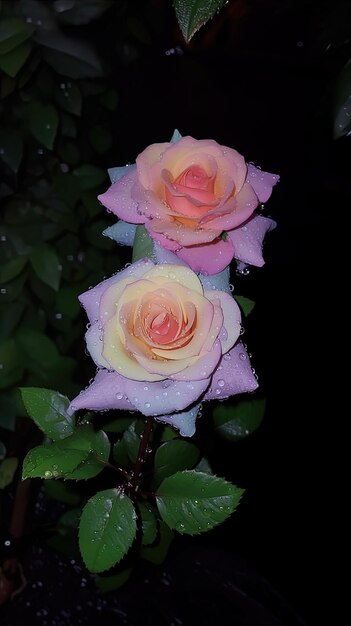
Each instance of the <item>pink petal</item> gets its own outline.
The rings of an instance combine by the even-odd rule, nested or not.
[[[262,171],[249,163],[246,181],[252,186],[259,199],[260,202],[263,203],[267,201],[271,195],[273,186],[279,181],[279,175],[277,175]]]
[[[92,323],[99,319],[99,309],[101,297],[105,291],[110,285],[114,284],[127,277],[132,276],[136,278],[140,278],[155,265],[149,259],[143,258],[119,272],[110,278],[103,281],[93,288],[83,293],[79,296],[79,300],[86,310],[89,320]]]
[[[255,215],[243,225],[235,229],[228,232],[228,237],[232,242],[234,250],[234,257],[242,262],[261,267],[264,263],[262,252],[262,245],[266,232],[274,229],[277,223],[271,219],[261,216]]]
[[[210,243],[196,246],[184,247],[177,251],[177,256],[179,257],[189,265],[193,271],[200,272],[205,275],[211,275],[219,273],[227,267],[231,261],[234,255],[234,251],[231,239],[228,237],[226,240],[218,239]]]
[[[222,354],[220,341],[216,339],[210,352],[201,357],[193,364],[176,374],[170,376],[171,380],[184,381],[191,381],[191,385],[203,380],[208,380],[220,360]]]
[[[137,170],[133,168],[131,172],[129,172],[115,183],[111,185],[109,189],[104,193],[98,196],[99,201],[110,211],[115,214],[120,218],[131,223],[144,223],[145,219],[137,211],[138,205],[132,197],[131,192],[137,180]]]
[[[213,375],[210,388],[204,397],[204,400],[223,399],[238,394],[246,392],[251,392],[257,389],[258,385],[257,381],[251,368],[250,361],[246,350],[241,342],[238,342],[235,347],[225,354],[222,358],[219,365]]]
[[[180,248],[180,244],[174,240],[170,239],[161,233],[157,233],[152,231],[152,220],[146,220],[145,227],[151,237],[162,246],[166,249],[174,252]]]
[[[213,219],[210,219],[210,215],[208,215],[199,223],[205,228],[214,229],[218,229],[221,231],[226,231],[236,227],[246,221],[252,214],[258,204],[258,198],[254,190],[249,184],[245,183],[239,193],[231,200],[229,200],[227,205],[224,205],[223,209],[228,207],[228,211],[224,214],[217,217],[214,215]]]
[[[209,378],[198,381],[175,381],[167,379],[159,382],[143,382],[130,380],[125,378],[124,383],[125,394],[137,410],[148,416],[153,415],[153,416],[167,414],[183,410],[197,401],[207,388],[209,384]]]
[[[133,409],[125,394],[125,379],[116,372],[110,372],[105,369],[97,370],[95,378],[91,384],[84,390],[70,403],[69,410],[70,413],[81,409],[100,410],[116,409],[129,410]]]

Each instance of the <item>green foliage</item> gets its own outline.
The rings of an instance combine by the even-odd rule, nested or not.
[[[18,464],[18,459],[14,457],[9,457],[0,462],[0,490],[5,488],[12,483],[14,475],[16,471]]]
[[[197,462],[199,458],[199,450],[194,444],[178,439],[177,439],[163,443],[158,449],[155,456],[155,478],[158,483],[162,482],[164,478],[173,474],[178,471],[186,469],[191,469]]]
[[[162,564],[166,557],[168,553],[171,544],[174,538],[174,534],[170,527],[161,520],[159,523],[159,529],[158,536],[156,542],[152,545],[143,547],[140,553],[141,558],[150,562],[156,565]]]
[[[251,313],[255,305],[255,302],[243,296],[235,295],[234,296],[234,297],[237,303],[241,309],[244,315],[247,316]]]
[[[195,33],[205,24],[226,4],[227,0],[173,0],[173,5],[176,13],[177,19],[183,35],[188,43]]]
[[[23,402],[28,414],[42,431],[49,437],[54,440],[58,439],[61,440],[73,434],[74,428],[74,416],[66,414],[69,404],[68,398],[57,392],[48,389],[34,388],[21,388],[21,393]]]
[[[157,522],[154,510],[150,505],[146,504],[139,504],[139,510],[141,518],[142,524],[142,545],[146,546],[154,543],[157,537]]]
[[[136,231],[133,247],[133,252],[132,261],[135,262],[144,257],[153,258],[153,241],[147,232],[144,226],[138,224]]]
[[[89,570],[96,573],[102,572],[109,569],[121,560],[133,543],[136,533],[136,514],[132,501],[121,491],[117,489],[110,489],[99,492],[89,500],[83,510],[80,522],[79,533],[79,543],[82,556],[85,563]]]
[[[243,439],[255,431],[260,425],[263,419],[265,411],[265,398],[246,398],[235,403],[237,404],[224,404],[215,407],[213,414],[213,418],[216,431],[223,437],[231,441],[235,441]]]
[[[165,479],[158,489],[156,498],[158,509],[163,520],[169,527],[176,530],[181,534],[195,535],[208,530],[227,519],[236,509],[243,494],[243,490],[222,479],[215,476],[193,470],[179,472]]]

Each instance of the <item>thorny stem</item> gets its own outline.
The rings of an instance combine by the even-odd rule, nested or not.
[[[138,483],[141,473],[142,464],[144,460],[150,436],[154,425],[154,421],[152,417],[148,417],[145,422],[143,434],[142,433],[137,457],[132,477],[128,486],[134,489],[137,487]]]

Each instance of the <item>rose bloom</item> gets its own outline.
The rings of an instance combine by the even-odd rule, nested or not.
[[[90,322],[86,335],[87,348],[99,369],[93,383],[71,403],[71,411],[83,408],[101,410],[115,408],[137,410],[146,415],[162,416],[162,420],[174,424],[185,435],[193,434],[197,408],[187,408],[201,399],[219,398],[254,389],[258,386],[251,370],[245,350],[238,340],[241,327],[241,312],[231,294],[215,289],[205,290],[196,274],[190,269],[182,265],[164,264],[158,265],[147,259],[142,259],[81,295],[80,300],[87,312]]]
[[[244,158],[234,149],[219,145],[215,140],[197,140],[188,136],[174,142],[151,144],[136,158],[136,166],[112,169],[114,182],[107,192],[99,196],[100,201],[123,221],[134,224],[144,224],[151,237],[165,248],[174,252],[195,271],[205,274],[214,274],[223,270],[234,257],[243,262],[259,266],[263,265],[262,244],[266,232],[275,226],[273,220],[257,215],[255,211],[259,204],[268,200],[279,177],[262,171],[250,164],[246,164]],[[118,238],[118,228],[114,238],[124,244],[123,238]]]

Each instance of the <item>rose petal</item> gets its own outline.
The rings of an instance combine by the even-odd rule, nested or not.
[[[207,244],[217,238],[225,228],[216,229],[192,229],[187,227],[175,220],[172,222],[166,221],[159,219],[154,219],[146,226],[152,238],[154,233],[160,233],[164,234],[169,238],[177,242],[182,246],[190,246],[202,244]]]
[[[171,250],[167,249],[158,242],[154,240],[153,245],[155,262],[158,264],[169,264],[185,266],[186,264],[175,254]]]
[[[83,293],[79,296],[79,300],[84,307],[87,313],[90,322],[94,322],[99,319],[99,311],[100,301],[103,294],[108,287],[119,282],[121,280],[128,277],[140,278],[150,269],[155,266],[149,259],[143,258],[132,265],[117,273],[110,278],[103,281],[93,288]]]
[[[148,220],[145,224],[146,229],[154,241],[158,243],[167,250],[174,252],[180,249],[181,247],[179,243],[167,237],[161,233],[154,233],[152,230],[152,220]]]
[[[137,172],[135,168],[128,167],[128,171],[132,169],[115,183],[111,185],[109,189],[104,193],[98,196],[99,201],[109,210],[123,220],[136,224],[137,223],[144,223],[145,218],[141,217],[137,211],[138,205],[132,197],[131,192],[134,185],[137,179]]]
[[[121,245],[133,246],[137,225],[128,223],[120,219],[117,223],[106,229],[102,232],[103,235],[108,237]]]
[[[245,183],[238,195],[235,196],[232,201],[228,201],[228,206],[231,206],[231,211],[213,219],[209,219],[205,215],[204,223],[200,222],[204,229],[218,229],[222,231],[226,231],[232,229],[246,221],[252,214],[258,204],[258,198],[251,185]],[[227,204],[223,207],[226,208]]]
[[[255,215],[243,225],[233,230],[228,232],[228,237],[232,242],[234,250],[234,257],[239,260],[245,263],[261,267],[264,263],[262,252],[262,245],[266,232],[273,230],[276,226],[276,222],[271,219],[261,216]]]
[[[86,389],[81,391],[77,397],[71,402],[68,410],[70,414],[80,409],[101,410],[116,409],[129,410],[133,409],[125,394],[125,379],[116,372],[110,372],[104,369],[97,370],[95,378],[91,384]]]
[[[204,275],[211,275],[219,273],[227,267],[231,261],[234,255],[233,243],[229,237],[225,240],[217,239],[211,243],[194,246],[184,247],[177,251],[177,256],[183,260],[196,272],[200,272]]]
[[[95,322],[88,328],[85,335],[85,339],[88,351],[91,357],[94,361],[97,366],[102,367],[109,368],[109,364],[103,356],[102,353],[103,347],[103,343],[101,337],[101,328],[97,322]]]
[[[246,181],[252,186],[258,197],[260,202],[263,203],[267,201],[271,195],[273,186],[278,183],[280,176],[263,171],[249,163]]]
[[[220,301],[220,304],[223,315],[223,332],[220,333],[219,337],[222,348],[222,353],[226,353],[235,343],[240,335],[241,327],[241,313],[239,307],[231,294],[219,291],[217,292],[209,291],[204,294],[208,299],[213,300],[217,297]]]
[[[198,381],[181,381],[165,380],[158,382],[143,382],[124,379],[124,389],[127,397],[137,410],[148,416],[153,416],[167,414],[182,410],[195,403],[208,387],[210,378]]]
[[[192,437],[195,433],[195,426],[196,420],[199,410],[199,405],[197,405],[186,412],[176,413],[172,415],[168,415],[159,417],[156,417],[156,420],[165,423],[169,424],[175,428],[179,430],[181,436],[186,437]]]
[[[112,183],[114,183],[121,179],[121,178],[127,174],[129,174],[136,169],[136,164],[132,164],[134,165],[129,165],[118,167],[116,167],[108,169],[108,174]]]
[[[205,379],[210,376],[216,367],[220,359],[222,354],[220,341],[217,339],[214,343],[211,351],[195,361],[193,365],[190,365],[177,374],[174,374],[169,377],[173,380],[184,381],[191,381],[193,385],[195,381],[201,381],[201,379]]]
[[[237,394],[254,391],[259,386],[251,368],[250,361],[246,350],[240,341],[232,349],[223,356],[218,366],[213,375],[210,388],[204,396],[204,400],[223,399]]]

